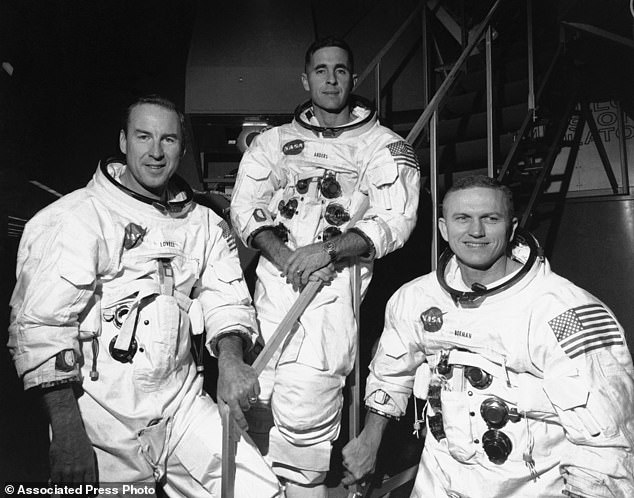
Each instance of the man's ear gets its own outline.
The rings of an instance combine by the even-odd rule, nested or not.
[[[126,154],[127,146],[127,140],[126,135],[124,129],[120,130],[119,143],[120,150],[124,155]]]
[[[354,88],[356,86],[358,78],[358,75],[355,73],[353,73],[352,78],[352,88]]]
[[[305,90],[306,91],[310,91],[309,83],[308,81],[308,77],[306,73],[302,73],[301,76],[301,80],[303,87]]]
[[[444,240],[448,242],[448,234],[447,230],[446,221],[442,216],[438,220],[438,228]]]

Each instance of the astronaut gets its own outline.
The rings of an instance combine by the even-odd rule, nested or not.
[[[9,347],[26,389],[40,389],[50,419],[52,434],[50,457],[51,482],[98,483],[161,483],[168,496],[207,497],[220,495],[221,447],[221,424],[216,404],[203,390],[203,379],[191,349],[201,358],[205,328],[207,348],[219,358],[218,395],[228,402],[240,425],[246,426],[242,411],[256,401],[259,389],[254,371],[242,362],[243,344],[248,348],[257,332],[255,316],[226,222],[207,209],[192,202],[192,190],[175,173],[184,151],[182,115],[168,100],[150,95],[129,106],[120,136],[120,148],[127,162],[102,162],[89,184],[43,209],[27,224],[18,254],[16,289],[13,293]],[[252,489],[258,489],[258,496],[278,496],[279,483],[253,443],[242,438],[237,451],[236,496],[252,496]]]
[[[364,431],[343,450],[348,483],[372,471],[381,437],[388,420],[403,415],[411,392],[426,401],[427,434],[412,496],[491,498],[519,496],[634,497],[634,460],[631,453],[634,440],[634,370],[622,330],[611,311],[592,295],[552,272],[530,233],[516,233],[517,219],[513,217],[511,191],[486,176],[461,178],[446,194],[439,228],[450,249],[441,257],[437,271],[411,281],[398,290],[387,305],[383,335],[371,366],[365,398],[368,412]]]
[[[287,496],[326,496],[323,481],[328,470],[332,442],[339,433],[344,379],[353,368],[357,345],[351,286],[351,257],[361,256],[362,295],[371,279],[373,260],[401,247],[415,226],[419,184],[418,162],[411,146],[396,134],[378,124],[376,113],[365,100],[349,95],[354,83],[352,52],[343,41],[331,38],[314,42],[307,52],[302,83],[312,99],[297,108],[292,123],[267,130],[255,138],[241,162],[231,204],[232,222],[244,243],[261,251],[257,272],[255,304],[262,335],[267,341],[298,295],[297,291],[318,271],[334,266],[338,274],[328,287],[324,286],[304,313],[290,341],[260,376],[261,403],[270,403],[275,425],[270,431],[267,457],[276,473],[287,482]]]

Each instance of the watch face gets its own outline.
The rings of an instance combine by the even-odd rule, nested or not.
[[[73,370],[75,366],[75,355],[73,349],[67,349],[57,353],[55,361],[55,366],[56,370],[65,372],[69,372]]]
[[[329,241],[326,242],[324,247],[330,258],[331,262],[335,261],[337,257],[335,246],[333,242],[329,240]]]

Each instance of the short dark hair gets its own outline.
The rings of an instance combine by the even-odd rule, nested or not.
[[[121,126],[127,136],[127,131],[129,124],[132,111],[135,107],[146,104],[155,105],[174,112],[178,115],[181,130],[181,134],[184,141],[186,132],[185,123],[185,118],[183,112],[177,107],[175,103],[168,99],[155,94],[152,94],[139,97],[126,108],[122,117],[122,122]]]
[[[331,47],[338,47],[346,51],[348,56],[349,68],[350,72],[354,72],[354,60],[353,53],[349,45],[342,39],[331,36],[315,40],[308,48],[305,54],[305,69],[306,71],[315,52],[322,48]]]
[[[458,179],[446,192],[443,199],[443,211],[444,209],[444,202],[450,194],[459,191],[477,187],[490,189],[500,191],[503,193],[506,200],[508,214],[510,219],[512,219],[514,215],[514,205],[513,194],[511,190],[508,186],[504,185],[495,179],[484,175],[470,175]]]

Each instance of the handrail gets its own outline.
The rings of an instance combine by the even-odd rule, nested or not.
[[[437,111],[440,105],[445,98],[450,88],[466,60],[480,40],[488,27],[492,17],[497,9],[502,0],[497,0],[491,8],[484,20],[479,26],[475,34],[454,65],[452,69],[435,94],[405,139],[412,145],[416,140],[434,112]]]
[[[614,33],[589,24],[564,21],[562,23],[565,27],[588,33],[599,37],[625,46],[629,48],[634,48],[634,42],[632,40]]]
[[[502,181],[508,170],[511,162],[530,124],[533,120],[535,110],[529,108],[524,120],[517,134],[517,138],[507,155],[504,163],[497,176],[498,181]],[[558,60],[562,53],[563,49],[563,42],[559,42],[557,49],[541,82],[534,101],[539,102],[546,85],[550,78]]]
[[[356,84],[357,88],[361,84],[381,61],[382,59],[413,20],[418,12],[423,6],[423,0],[418,5],[395,33],[381,50],[377,54],[368,65],[362,73],[358,76]],[[378,108],[378,101],[377,106]]]

